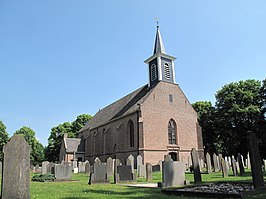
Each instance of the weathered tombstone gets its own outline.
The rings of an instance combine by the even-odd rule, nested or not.
[[[208,152],[206,155],[207,169],[207,171],[209,174],[212,173],[212,167],[211,162],[211,158]]]
[[[30,188],[29,190],[30,184],[30,147],[28,143],[27,143],[22,135],[14,135],[8,143],[4,146],[3,150],[4,156],[2,176],[2,199],[8,199],[12,198],[21,199],[30,199]]]
[[[164,161],[173,161],[171,158],[171,156],[167,154],[168,155],[164,155]]]
[[[114,166],[113,159],[110,157],[109,157],[106,162],[107,168],[107,177],[109,180],[109,177],[113,176],[114,172],[113,174],[114,170]]]
[[[85,173],[85,163],[83,162],[78,162],[78,167],[79,173]]]
[[[57,164],[59,165],[54,165],[52,168],[52,174],[56,175],[55,176],[55,179],[58,180],[70,180],[72,173],[72,169],[71,165],[63,165],[59,164],[61,165]]]
[[[217,160],[218,164],[219,171],[221,171],[222,167],[221,169],[221,159],[223,158],[222,155],[223,154],[218,154]]]
[[[194,181],[195,183],[199,183],[202,182],[200,169],[199,166],[198,156],[197,152],[195,148],[192,148],[191,153],[192,162],[194,177]]]
[[[43,163],[42,161],[42,174],[48,174],[48,167],[50,163],[48,161],[44,161]]]
[[[88,184],[97,183],[105,183],[109,182],[109,179],[107,177],[107,165],[105,164],[99,164],[98,162],[94,164],[93,168],[93,172],[90,173],[89,182]]]
[[[214,171],[215,172],[219,172],[218,164],[217,160],[217,156],[214,152],[213,157]]]
[[[228,177],[228,172],[226,164],[224,159],[222,157],[221,159],[221,166],[222,174],[224,178],[227,177]]]
[[[158,163],[157,165],[153,165],[152,167],[152,171],[155,172],[162,170],[161,169],[160,165]]]
[[[39,165],[38,163],[35,167],[35,172],[38,173],[42,173],[42,169]]]
[[[72,165],[73,165],[72,169],[74,170],[76,170],[74,169],[79,170],[75,168],[78,168],[78,165],[77,160],[73,160]]]
[[[143,163],[143,159],[141,155],[138,155],[137,158],[137,166],[140,165],[144,164]]]
[[[89,161],[85,161],[85,173],[88,174],[90,173],[90,165]]]
[[[228,159],[228,158],[229,157],[225,156],[225,162],[228,172],[230,168],[229,164]]]
[[[231,157],[229,155],[228,160],[229,166],[233,166],[232,165]]]
[[[266,160],[263,160],[264,166],[264,171],[266,171]]]
[[[233,175],[236,176],[238,175],[238,172],[236,164],[236,160],[234,158],[233,156],[231,162],[232,160],[232,167]]]
[[[152,165],[150,163],[146,163],[146,181],[152,181],[153,178],[152,173],[153,173],[152,170]]]
[[[242,176],[244,175],[245,171],[244,170],[243,159],[240,153],[238,153],[237,158],[237,159],[239,166],[239,175]]]
[[[134,173],[134,156],[133,155],[129,155],[126,161],[126,165],[130,165],[132,169],[132,173]]]
[[[163,182],[162,183],[158,183],[158,186],[161,187],[165,188],[166,187],[171,187],[175,186],[184,185],[185,183],[185,165],[183,162],[177,161],[163,161],[162,164],[162,178]]]
[[[116,169],[115,178],[116,178],[115,183],[125,182],[129,182],[136,181],[136,177],[134,172],[132,172],[132,168],[131,165],[118,165]]]
[[[247,169],[251,169],[251,165],[249,151],[247,154]]]
[[[142,165],[138,165],[137,172],[137,176],[140,177],[145,177],[146,175],[146,169],[145,165],[141,164]]]
[[[204,163],[203,159],[200,159],[199,162],[201,172],[204,167]]]
[[[2,162],[0,160],[0,173],[2,176]]]
[[[249,139],[250,155],[250,159],[252,175],[253,182],[254,188],[259,188],[264,187],[264,181],[263,177],[261,161],[259,148],[258,143],[258,141],[254,132],[250,131],[249,134]]]
[[[102,163],[100,159],[97,157],[96,157],[94,161],[94,164],[101,164]]]

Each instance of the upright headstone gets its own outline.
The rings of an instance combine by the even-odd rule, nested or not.
[[[0,160],[0,174],[2,174],[2,162]]]
[[[185,165],[183,162],[179,161],[163,161],[162,164],[162,178],[163,182],[162,183],[158,183],[158,186],[163,187],[171,187],[175,186],[184,185],[185,183]]]
[[[264,171],[266,171],[266,160],[263,160],[264,167]]]
[[[231,159],[232,163],[232,167],[233,175],[236,176],[238,175],[237,164],[236,166],[236,161],[232,155],[232,161]]]
[[[218,154],[218,158],[217,156],[218,159],[217,159],[219,171],[221,171],[222,170],[221,165],[221,159],[223,158],[222,155],[223,154]]]
[[[132,172],[132,168],[131,165],[118,165],[117,167],[116,165],[115,182],[116,183],[125,182],[129,182],[136,181],[136,177],[134,172]]]
[[[250,155],[250,159],[252,175],[253,182],[254,188],[257,188],[264,187],[264,182],[262,170],[262,166],[261,161],[259,148],[258,143],[258,141],[254,132],[250,130],[249,135],[249,139]]]
[[[42,161],[42,174],[48,174],[49,172],[48,173],[48,168],[50,163],[48,161],[44,161],[43,163]]]
[[[230,168],[230,167],[229,163],[228,158],[229,157],[225,156],[225,162],[228,172]]]
[[[130,165],[132,169],[132,173],[134,173],[134,156],[133,155],[129,155],[126,161],[126,165]]]
[[[96,157],[94,161],[94,164],[101,164],[102,163],[100,159],[97,157]]]
[[[251,169],[251,165],[249,151],[247,154],[247,169]]]
[[[199,183],[202,182],[200,169],[199,166],[198,156],[197,152],[195,148],[192,148],[191,153],[192,162],[194,177],[194,181],[195,183]]]
[[[143,159],[141,155],[138,155],[137,158],[137,176],[139,177],[143,177],[146,175],[146,171],[145,173],[146,169],[145,166],[143,164]]]
[[[224,178],[227,177],[228,177],[228,172],[226,164],[224,159],[222,157],[221,159],[221,166],[222,174]]]
[[[14,135],[9,142],[5,145],[3,149],[4,157],[2,177],[2,199],[8,199],[12,198],[21,199],[30,199],[30,188],[29,190],[30,184],[30,147],[22,135]]]
[[[212,167],[211,162],[211,158],[208,152],[206,155],[207,169],[207,171],[209,174],[212,173]]]
[[[239,153],[238,152],[237,159],[239,166],[239,175],[242,176],[243,176],[245,172],[244,169],[243,159],[241,154]]]
[[[91,168],[89,161],[85,161],[85,173],[88,174],[90,173],[90,166]]]
[[[107,177],[107,165],[105,164],[99,164],[98,162],[94,164],[93,168],[93,172],[90,173],[89,184],[96,183],[105,183],[109,182],[109,179]]]
[[[113,177],[114,171],[114,166],[113,159],[110,157],[109,157],[106,162],[107,164],[107,176],[108,180],[112,175]]]
[[[137,166],[140,165],[144,164],[143,163],[143,159],[141,155],[138,155],[137,158]]]
[[[59,165],[54,165],[52,168],[52,174],[54,174],[56,179],[59,180],[70,180],[72,173],[72,169],[71,165],[63,165],[59,164],[61,165],[57,164]]]
[[[78,169],[79,173],[85,173],[85,163],[83,162],[78,162]]]
[[[214,152],[213,157],[214,171],[215,172],[219,172],[219,169],[217,160],[217,156]]]
[[[232,165],[231,157],[229,155],[228,160],[229,166],[233,166]]]
[[[164,161],[173,161],[171,158],[171,156],[167,154],[168,155],[164,155]]]
[[[150,163],[146,163],[146,181],[152,181],[153,178],[152,173],[153,173],[152,170],[152,165]]]

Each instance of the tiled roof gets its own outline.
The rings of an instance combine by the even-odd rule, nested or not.
[[[151,89],[148,85],[145,85],[122,98],[104,108],[96,113],[94,117],[78,132],[82,132],[88,129],[93,129],[97,127],[107,123],[117,118],[134,112],[138,110],[139,108],[139,104],[140,104],[145,100],[147,95],[150,93]]]
[[[85,147],[84,140],[82,140],[79,138],[66,138],[66,151],[69,152],[83,152],[85,151]]]

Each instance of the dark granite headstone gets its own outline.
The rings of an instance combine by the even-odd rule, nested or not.
[[[250,155],[250,159],[252,175],[253,182],[254,188],[257,188],[264,187],[264,182],[262,168],[261,160],[260,155],[259,147],[257,138],[254,132],[250,131],[249,134],[249,139]]]
[[[206,155],[207,168],[207,172],[210,173],[212,173],[212,167],[211,162],[211,158],[208,152]]]
[[[146,163],[146,181],[152,181],[153,178],[152,173],[153,175],[152,169],[152,165],[150,163]]]
[[[131,165],[119,165],[117,166],[116,179],[116,183],[125,182],[136,181],[136,179],[135,175],[132,171],[132,169]]]
[[[30,188],[29,190],[30,184],[30,147],[22,135],[14,135],[8,143],[4,146],[3,150],[4,156],[2,178],[2,199],[12,199],[10,198],[19,199],[30,199]]]
[[[202,182],[200,169],[199,166],[198,156],[197,152],[195,148],[194,147],[191,151],[192,165],[193,166],[194,180],[195,183],[199,183]]]
[[[238,153],[237,158],[237,159],[239,166],[239,175],[242,176],[244,175],[245,171],[244,172],[244,167],[242,157],[240,153]]]

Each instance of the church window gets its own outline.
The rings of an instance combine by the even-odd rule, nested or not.
[[[174,120],[172,119],[171,118],[168,124],[168,138],[169,144],[177,144],[176,133],[176,124]]]
[[[165,63],[164,65],[164,69],[165,77],[166,79],[170,79],[170,68],[168,63]]]
[[[151,69],[151,81],[153,81],[157,79],[156,69],[156,65],[154,64],[152,64]]]
[[[130,120],[128,124],[128,128],[129,140],[130,147],[134,147],[134,125],[132,121]]]

